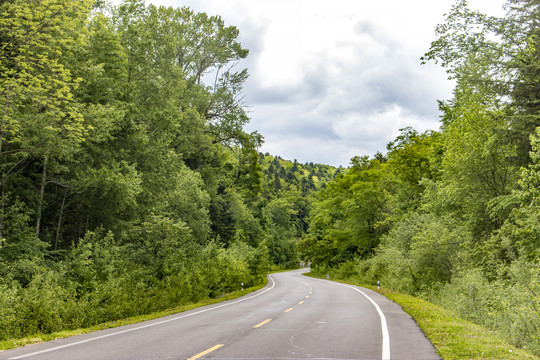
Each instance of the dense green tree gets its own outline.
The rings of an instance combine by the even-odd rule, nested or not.
[[[242,130],[249,120],[242,104],[242,86],[248,71],[236,71],[233,65],[249,53],[238,43],[238,28],[226,26],[221,18],[181,8],[147,6],[143,1],[127,0],[109,8],[91,1],[69,2],[60,0],[34,1],[17,0],[0,3],[0,91],[4,102],[0,130],[0,338],[19,337],[30,333],[80,327],[175,306],[226,292],[260,283],[270,266],[267,230],[275,227],[266,215],[268,203],[261,201],[262,171],[256,150],[263,140],[259,134]],[[296,262],[294,238],[283,238],[290,256],[278,259],[290,266]]]
[[[310,214],[309,237],[305,239],[301,245],[305,259],[314,262],[314,265],[334,265],[358,255],[364,257],[368,256],[378,243],[380,235],[384,233],[387,228],[386,221],[389,214],[389,204],[388,187],[392,181],[389,176],[386,164],[381,164],[378,160],[370,159],[366,157],[354,157],[352,161],[352,166],[345,175],[340,175],[323,190],[319,194]],[[327,249],[333,248],[323,260],[317,248]],[[315,255],[320,262],[315,263]]]
[[[479,12],[471,11],[466,0],[458,0],[446,17],[446,21],[437,26],[436,33],[438,37],[432,44],[429,52],[423,57],[424,61],[435,60],[445,67],[450,76],[458,81],[458,87],[479,91],[491,106],[498,106],[508,98],[512,99],[508,105],[510,112],[507,119],[511,125],[506,131],[505,136],[510,143],[518,146],[518,152],[514,160],[518,165],[525,165],[530,162],[529,154],[530,148],[529,137],[540,123],[537,95],[538,91],[538,19],[540,15],[540,4],[535,0],[508,0],[506,16],[501,18],[487,16]]]
[[[26,194],[26,203],[33,202],[32,206],[36,238],[40,235],[46,185],[60,170],[57,162],[71,158],[84,138],[86,129],[79,105],[74,99],[73,93],[82,79],[73,76],[65,59],[71,57],[86,39],[84,28],[90,5],[89,1],[74,2],[53,0],[38,2],[25,1],[5,2],[1,3],[2,19],[0,23],[0,38],[2,42],[0,53],[0,91],[3,101],[3,108],[0,126],[0,238],[4,223],[4,216],[8,198],[15,200],[19,195],[8,196],[9,182],[28,165],[32,164],[41,175],[35,179],[35,190]]]
[[[530,261],[534,261],[540,258],[540,229],[538,225],[540,213],[539,208],[540,190],[540,127],[536,130],[536,135],[531,137],[532,150],[530,155],[533,162],[530,166],[522,169],[518,183],[518,188],[514,190],[511,194],[504,198],[504,201],[511,204],[517,204],[513,208],[508,221],[503,226],[499,232],[494,236],[495,245],[501,248],[502,253],[495,253],[501,257],[501,260],[512,261],[518,258],[523,257]]]
[[[291,209],[289,201],[285,198],[277,198],[269,202],[266,208],[266,215],[269,219],[268,233],[269,237],[267,241],[269,254],[273,262],[277,264],[291,265],[297,263],[295,230],[291,220],[296,213]]]
[[[335,168],[325,165],[311,163],[307,164],[302,164],[297,161],[289,161],[273,156],[260,154],[259,161],[265,175],[262,180],[263,186],[261,203],[264,204],[262,215],[263,220],[262,224],[267,234],[266,242],[269,253],[274,263],[290,266],[298,263],[297,243],[307,232],[309,221],[309,214],[313,200],[313,193],[317,190],[323,188],[327,178],[333,178]],[[321,179],[315,179],[313,175],[318,170],[324,174]]]
[[[439,134],[434,132],[428,132],[421,134],[409,127],[401,130],[401,134],[396,137],[395,141],[390,142],[387,146],[388,153],[386,158],[374,157],[380,162],[387,162],[390,170],[396,182],[393,199],[395,210],[398,214],[417,209],[419,205],[424,188],[421,182],[425,179],[432,179],[438,175],[435,166],[440,160],[436,151],[439,140]]]
[[[507,123],[501,113],[485,108],[483,96],[466,91],[457,95],[451,107],[445,107],[444,118],[445,123],[442,139],[445,150],[441,161],[440,180],[437,184],[437,193],[428,195],[433,197],[431,202],[433,211],[442,206],[441,212],[451,212],[455,216],[470,224],[472,230],[479,239],[486,239],[490,233],[501,225],[505,218],[506,214],[493,207],[492,203],[497,197],[507,195],[515,185],[515,177],[518,169],[513,161],[516,153],[516,146],[507,142],[501,136],[507,128]],[[446,202],[442,203],[435,198],[443,194]]]

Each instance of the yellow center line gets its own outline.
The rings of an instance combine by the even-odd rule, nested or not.
[[[310,298],[309,294],[308,296],[307,294],[306,299]]]
[[[272,321],[272,319],[269,319],[265,320],[262,322],[254,326],[253,328],[258,328],[266,324],[271,321]]]
[[[288,312],[294,309],[295,308],[290,308],[286,310],[283,312]]]
[[[297,304],[300,305],[304,303],[304,301],[301,301]]]
[[[214,346],[186,360],[194,360],[199,358],[205,355],[218,349],[224,345],[225,344],[218,344]]]

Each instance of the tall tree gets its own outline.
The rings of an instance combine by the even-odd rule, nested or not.
[[[529,136],[534,133],[536,127],[540,125],[539,109],[537,100],[539,59],[538,54],[538,23],[540,16],[540,5],[537,0],[511,0],[506,4],[507,14],[502,18],[487,16],[479,12],[469,10],[467,0],[459,0],[446,17],[446,22],[437,26],[436,32],[438,39],[432,42],[430,51],[423,57],[423,61],[433,60],[445,67],[451,78],[455,78],[462,88],[468,88],[482,93],[491,106],[508,108],[507,120],[511,126],[506,132],[506,137],[510,143],[518,144],[518,152],[514,160],[520,165],[527,165],[530,161],[529,155],[530,147]]]
[[[4,216],[8,188],[7,184],[13,176],[29,166],[34,166],[39,169],[40,175],[36,182],[35,194],[29,200],[34,202],[35,236],[40,236],[45,190],[57,161],[71,158],[86,135],[86,128],[80,108],[73,95],[81,79],[73,76],[66,62],[86,40],[85,23],[90,9],[91,1],[87,0],[78,2],[59,0],[46,0],[44,1],[5,1],[0,6],[2,16],[0,20],[0,93],[2,97],[2,117],[0,121],[0,231],[4,226]]]

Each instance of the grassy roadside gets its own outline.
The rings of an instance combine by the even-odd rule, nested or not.
[[[48,334],[37,334],[19,339],[8,340],[0,341],[0,351],[11,349],[37,343],[84,334],[95,331],[127,325],[158,318],[191,310],[197,308],[237,298],[258,290],[266,286],[267,281],[265,278],[265,282],[261,285],[225,294],[218,298],[214,299],[209,299],[196,303],[184,305],[158,312],[105,323],[86,328],[55,332]]]
[[[523,349],[519,349],[507,343],[497,333],[470,322],[460,317],[452,311],[412,296],[403,294],[387,289],[377,289],[377,287],[363,285],[354,282],[337,280],[344,283],[361,286],[380,293],[399,305],[415,320],[426,336],[435,346],[439,355],[445,360],[463,360],[467,359],[484,360],[503,360],[540,359]],[[319,277],[308,273],[307,276]]]

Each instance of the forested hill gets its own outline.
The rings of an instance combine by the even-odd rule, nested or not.
[[[309,234],[298,244],[302,258],[312,262],[312,270],[338,278],[374,284],[422,297],[446,307],[473,321],[500,332],[515,345],[540,355],[540,29],[540,3],[535,0],[513,0],[507,2],[507,15],[501,18],[488,17],[468,9],[465,1],[458,1],[443,23],[437,27],[436,38],[423,60],[439,62],[457,82],[451,100],[440,103],[441,130],[421,133],[411,128],[402,129],[400,135],[388,145],[386,155],[354,157],[350,169],[317,194],[310,216]]]
[[[268,201],[268,207],[273,226],[270,234],[274,240],[269,246],[274,263],[279,264],[286,264],[290,266],[297,266],[298,262],[297,247],[297,241],[304,236],[308,228],[308,219],[315,192],[326,187],[326,183],[334,178],[343,169],[321,164],[300,164],[296,160],[291,161],[269,155],[260,153],[260,162],[264,176],[262,183],[262,197]]]
[[[263,136],[242,130],[248,121],[240,95],[248,72],[233,65],[249,54],[238,41],[239,29],[225,24],[220,17],[197,13],[188,8],[156,7],[137,0],[127,0],[110,9],[100,1],[44,0],[40,1],[14,0],[0,3],[0,91],[2,102],[0,129],[0,341],[30,334],[77,328],[181,305],[261,283],[270,269],[298,266],[296,242],[305,232],[311,194],[334,176],[335,168],[286,161],[257,153]]]
[[[278,156],[274,157],[267,153],[265,154],[259,153],[259,161],[263,174],[261,198],[266,207],[269,221],[267,236],[272,240],[267,242],[271,259],[274,263],[292,267],[298,266],[297,241],[303,237],[308,227],[308,218],[313,198],[313,193],[325,187],[327,182],[333,179],[336,174],[343,170],[326,165],[309,163],[310,164],[301,164],[296,161],[285,160]]]

